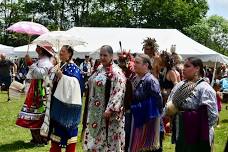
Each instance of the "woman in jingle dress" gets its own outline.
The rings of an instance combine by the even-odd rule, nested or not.
[[[100,48],[100,60],[102,65],[100,65],[95,73],[88,79],[89,91],[88,110],[87,121],[83,143],[84,151],[101,152],[111,151],[120,152],[124,151],[125,136],[124,127],[123,102],[125,91],[126,79],[122,71],[113,61],[113,51],[111,46],[105,45]]]

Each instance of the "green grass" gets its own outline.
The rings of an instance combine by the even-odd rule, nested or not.
[[[35,147],[28,142],[31,140],[31,135],[29,130],[16,126],[15,123],[18,114],[24,102],[24,96],[17,100],[12,100],[12,102],[6,102],[7,96],[8,95],[4,92],[0,94],[0,152],[48,152],[50,148],[50,144],[46,146],[42,147]],[[228,138],[228,110],[225,110],[225,106],[228,106],[228,104],[223,104],[223,108],[221,113],[220,114],[220,119],[221,119],[220,123],[221,127],[219,128],[215,128],[215,152],[223,152],[227,138]],[[163,150],[164,148],[164,152],[174,152],[174,145],[172,145],[170,141],[170,137],[166,136],[164,143]],[[80,137],[79,137],[77,145],[77,152],[81,152],[83,151],[81,146]],[[81,125],[79,128],[79,134],[80,136],[81,129]]]

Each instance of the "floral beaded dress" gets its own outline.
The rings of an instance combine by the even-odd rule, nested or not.
[[[84,151],[103,152],[109,151],[122,152],[124,151],[124,145],[125,137],[124,124],[123,105],[123,101],[125,92],[125,88],[126,80],[124,75],[119,67],[116,64],[112,63],[107,67],[99,66],[97,71],[92,75],[88,82],[89,86],[89,93],[88,114],[85,132],[83,144],[84,146]],[[108,120],[104,118],[103,113],[111,110],[112,114]],[[106,85],[109,79],[111,84],[107,92]],[[108,91],[109,96],[110,94],[108,101],[105,100],[105,97]]]

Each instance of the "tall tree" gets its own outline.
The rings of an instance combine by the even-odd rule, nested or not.
[[[183,31],[183,28],[193,25],[204,17],[208,9],[207,2],[206,0],[142,0],[61,0],[19,0],[16,2],[11,0],[11,2],[4,0],[0,6],[0,16],[4,16],[4,10],[7,17],[3,17],[3,20],[0,20],[0,26],[5,28],[5,27],[20,20],[32,20],[42,24],[50,30],[66,30],[74,26],[87,26],[110,27],[136,27],[159,28],[174,28]],[[4,43],[7,41],[4,38]]]
[[[223,17],[219,16],[212,16],[208,19],[208,23],[211,28],[212,33],[211,37],[212,43],[208,46],[212,48],[213,48],[221,53],[228,55],[228,20],[225,20]]]
[[[181,0],[162,0],[164,1],[158,0],[143,0],[141,10],[142,18],[142,27],[164,28],[174,28],[178,29],[182,31],[184,27],[186,27],[190,26],[199,21],[206,15],[208,8],[207,1],[205,0],[189,0],[185,1]]]
[[[201,21],[193,25],[186,28],[184,28],[185,33],[193,39],[202,44],[206,46],[208,46],[211,42],[211,38],[210,38],[212,34],[211,28],[208,23],[207,20],[203,19]]]
[[[185,32],[191,37],[195,40],[204,45],[223,54],[228,55],[228,20],[226,20],[222,17],[218,16],[212,16],[208,18],[206,18],[204,19],[194,25],[190,26],[187,28],[185,28]]]
[[[36,22],[40,23],[45,26],[49,28],[49,30],[57,30],[59,26],[60,29],[61,24],[60,20],[62,9],[61,11],[62,6],[59,0],[34,0],[26,2],[26,13],[34,15],[33,16],[33,21]]]
[[[7,1],[9,0],[5,0],[0,3],[0,14],[1,18],[0,23],[0,31],[1,35],[0,38],[0,42],[4,44],[15,46],[23,44],[26,42],[26,36],[24,36],[20,34],[11,33],[6,31],[7,28],[12,24],[22,20],[31,20],[31,18],[30,14],[26,14],[25,11],[25,0],[18,0],[18,2],[16,4],[13,0]],[[18,36],[20,36],[20,39],[18,39]]]

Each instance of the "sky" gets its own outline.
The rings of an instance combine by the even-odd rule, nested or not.
[[[207,15],[208,16],[215,15],[215,14],[223,17],[228,20],[228,0],[208,0],[209,9]]]

